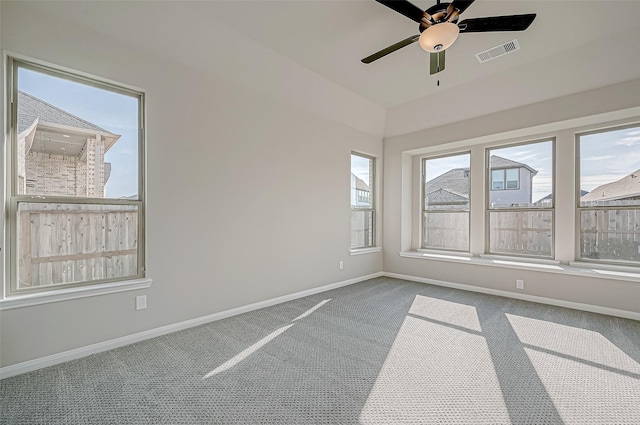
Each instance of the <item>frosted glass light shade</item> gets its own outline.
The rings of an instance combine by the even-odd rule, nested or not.
[[[419,38],[419,43],[421,48],[431,53],[434,53],[445,50],[453,44],[459,35],[459,29],[456,24],[448,22],[444,22],[433,25],[422,32]]]

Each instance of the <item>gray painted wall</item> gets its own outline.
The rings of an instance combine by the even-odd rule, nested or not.
[[[143,49],[56,17],[47,2],[35,6],[24,2],[1,2],[1,40],[3,49],[145,89],[147,94],[148,150],[148,188],[147,241],[148,275],[154,280],[149,290],[126,292],[0,311],[1,361],[2,367],[253,303],[382,271],[381,252],[350,257],[350,154],[352,150],[381,157],[384,110],[245,39],[226,36],[220,40],[201,40],[210,55],[228,53],[224,62],[187,63],[161,54],[163,45],[151,46],[158,51]],[[244,74],[247,58],[268,60],[269,67],[253,67],[253,79]],[[130,7],[132,14],[163,5],[126,2],[114,7]],[[148,294],[148,309],[135,312],[135,295]],[[128,27],[110,24],[108,31],[126,33]],[[153,27],[153,20],[138,22],[132,24]],[[339,270],[339,260],[344,261],[344,270]],[[231,55],[238,48],[242,55]]]

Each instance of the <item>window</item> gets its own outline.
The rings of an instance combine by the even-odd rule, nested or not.
[[[578,258],[583,260],[634,265],[640,265],[640,127],[636,126],[577,135],[577,148],[579,161],[578,204]]]
[[[488,253],[553,258],[553,186],[554,142],[550,140],[487,150],[487,158],[489,165],[490,188],[487,199],[488,203]]]
[[[7,157],[9,228],[11,242],[8,260],[9,276],[6,294],[13,295],[144,277],[144,195],[143,94],[94,79],[9,57],[8,66],[10,85],[8,110],[12,111],[10,123],[11,137]]]
[[[469,251],[469,218],[470,184],[470,153],[465,153],[434,158],[423,158],[422,168],[424,180],[422,222],[422,248],[461,251]]]
[[[491,169],[491,191],[510,189],[519,189],[520,181],[520,170],[517,168],[512,168],[508,169]]]
[[[374,158],[362,154],[352,153],[351,156],[351,249],[366,248],[375,246],[374,227],[375,220],[374,197]]]

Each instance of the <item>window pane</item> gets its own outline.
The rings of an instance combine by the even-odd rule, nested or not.
[[[548,257],[552,256],[552,211],[538,211],[490,211],[490,253],[515,254],[533,256]]]
[[[640,261],[640,230],[637,225],[640,221],[640,209],[590,209],[580,211],[580,258],[619,261]]]
[[[609,206],[640,205],[640,126],[631,128],[621,129],[579,136],[580,168],[580,206],[586,207],[593,206]]]
[[[370,247],[374,245],[373,218],[373,211],[368,211],[364,210],[360,211],[351,210],[351,248],[355,248]]]
[[[491,190],[503,190],[504,188],[504,170],[492,170],[491,172],[491,176],[492,186]]]
[[[490,208],[521,208],[552,207],[553,192],[553,141],[545,141],[489,150],[489,157],[492,180],[492,189],[489,193]],[[500,181],[504,179],[506,173],[506,181],[502,187],[495,183],[496,176],[500,176]],[[498,190],[506,188],[510,190]]]
[[[470,154],[461,154],[444,157],[428,159],[424,159],[424,173],[425,177],[424,192],[424,203],[425,209],[434,210],[469,209],[470,171]]]
[[[137,205],[104,205],[27,203],[19,202],[17,214],[18,289],[55,285],[134,276],[138,275],[138,227],[139,211]]]
[[[373,172],[373,159],[364,157],[359,155],[351,154],[351,208],[373,208],[373,201],[372,192],[373,184],[372,180]]]
[[[469,251],[469,212],[465,211],[461,212],[425,212],[423,216],[423,248],[463,251]]]
[[[506,188],[509,189],[518,189],[519,185],[519,169],[507,169],[506,172]]]
[[[16,194],[102,198],[126,198],[138,199],[138,108],[138,98],[103,89],[19,67],[17,76],[18,88],[17,110],[18,132],[16,154],[17,171],[16,182]]]

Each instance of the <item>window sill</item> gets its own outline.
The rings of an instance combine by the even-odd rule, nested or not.
[[[372,247],[370,248],[351,249],[350,251],[350,255],[359,255],[373,253],[379,252],[383,249],[380,247]]]
[[[150,287],[153,279],[147,278],[138,279],[100,284],[56,290],[31,294],[13,296],[0,300],[0,311],[5,310],[68,300],[102,295],[126,291],[144,289]]]
[[[613,270],[604,266],[581,263],[582,264],[572,263],[566,265],[554,260],[547,260],[513,257],[491,256],[487,255],[479,256],[474,256],[455,253],[451,253],[447,255],[427,252],[408,251],[398,253],[401,257],[435,261],[441,261],[493,267],[507,268],[564,274],[596,278],[636,282],[640,282],[640,270],[633,270],[630,268],[624,271],[618,270]]]

